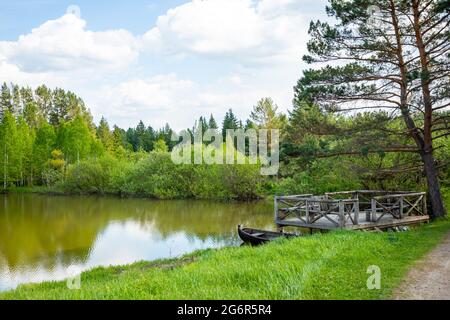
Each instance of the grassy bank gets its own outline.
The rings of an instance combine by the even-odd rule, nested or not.
[[[39,284],[22,285],[17,290],[0,294],[0,299],[376,299],[389,298],[393,290],[399,283],[409,267],[442,240],[443,236],[450,231],[450,220],[436,222],[405,233],[375,233],[342,231],[296,239],[289,241],[283,240],[259,247],[243,247],[201,251],[179,259],[137,263],[129,266],[98,268],[82,274],[82,290],[67,290],[65,282],[50,282]],[[367,269],[371,264],[381,267],[382,277],[380,290],[367,290],[366,283],[368,276]]]

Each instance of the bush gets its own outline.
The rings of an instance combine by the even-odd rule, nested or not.
[[[179,165],[172,162],[169,152],[151,152],[146,157],[130,163],[107,156],[101,158],[82,161],[69,167],[66,179],[61,187],[65,192],[86,193],[108,193],[126,195],[135,195],[161,199],[193,198],[202,199],[225,199],[248,200],[259,198],[263,178],[260,174],[260,167],[255,165]]]
[[[127,173],[129,170],[129,165],[125,162],[117,160],[109,156],[105,156],[101,158],[85,160],[73,165],[69,166],[66,179],[62,184],[62,189],[67,192],[86,193],[120,193],[121,186]]]
[[[134,194],[163,199],[178,198],[183,198],[190,197],[189,186],[189,178],[190,172],[182,165],[175,165],[172,161],[169,153],[159,152],[152,152],[148,157],[138,162],[127,177],[126,177],[122,192],[126,194]]]

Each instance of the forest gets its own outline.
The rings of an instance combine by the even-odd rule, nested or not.
[[[350,116],[341,116],[321,110],[318,106],[301,101],[294,101],[295,105],[288,115],[282,114],[271,98],[264,98],[257,102],[248,118],[244,121],[237,119],[232,110],[228,110],[220,127],[213,116],[201,117],[188,131],[194,135],[196,128],[220,130],[225,135],[225,129],[276,128],[281,130],[281,156],[282,164],[279,174],[274,177],[261,177],[258,165],[174,165],[169,154],[176,142],[171,141],[172,131],[168,123],[160,129],[154,129],[140,121],[135,128],[122,129],[116,126],[110,127],[105,117],[96,125],[86,105],[76,94],[59,89],[52,90],[43,85],[35,89],[5,83],[2,87],[0,104],[1,108],[0,143],[3,149],[0,155],[3,189],[43,186],[47,190],[71,193],[90,193],[146,196],[164,199],[185,198],[224,199],[249,200],[272,194],[317,193],[358,188],[403,190],[425,189],[426,185],[418,156],[415,152],[385,152],[377,143],[392,145],[399,143],[397,138],[390,137],[387,130],[399,130],[403,127],[400,119],[389,121],[389,128],[382,128],[378,125],[389,115],[382,113],[363,112]],[[436,155],[444,188],[449,184],[450,171],[446,163],[450,149],[450,138],[444,136],[438,140]],[[356,132],[356,127],[365,128],[364,134]]]

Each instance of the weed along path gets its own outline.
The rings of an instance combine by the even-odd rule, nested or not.
[[[394,295],[394,299],[412,299],[435,300],[450,300],[450,232],[446,237],[444,241],[422,259],[413,266],[404,279],[402,284],[396,291]]]

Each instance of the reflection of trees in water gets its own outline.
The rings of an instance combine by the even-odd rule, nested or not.
[[[52,268],[57,263],[69,264],[86,262],[96,239],[112,221],[122,223],[129,221],[137,222],[142,229],[150,233],[156,232],[163,240],[176,233],[184,233],[188,240],[193,242],[198,239],[205,241],[211,240],[219,242],[232,244],[237,224],[249,225],[263,227],[271,223],[271,206],[265,202],[243,203],[221,203],[217,202],[180,200],[165,201],[142,199],[124,199],[108,197],[54,197],[35,195],[10,194],[0,196],[0,254],[11,268],[23,265],[31,265],[38,262],[44,263],[47,268]]]
[[[99,231],[107,224],[109,219],[104,215],[95,213],[88,204],[83,210],[81,205],[72,199],[64,197],[45,197],[34,195],[9,195],[0,197],[0,252],[6,260],[9,266],[14,267],[18,265],[29,265],[38,262],[46,267],[53,268],[56,260],[63,263],[85,262]]]

